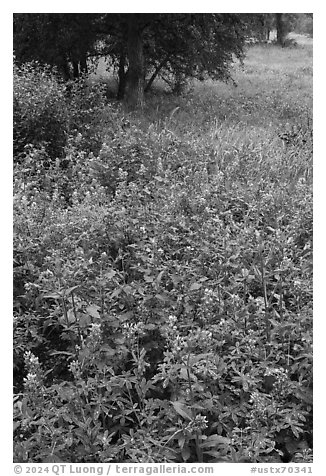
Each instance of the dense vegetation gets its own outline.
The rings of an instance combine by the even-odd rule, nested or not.
[[[312,461],[312,47],[308,44],[287,50],[271,45],[250,47],[244,65],[236,64],[232,73],[238,87],[212,81],[196,82],[179,98],[158,89],[149,96],[144,114],[124,114],[118,103],[108,102],[103,84],[81,80],[62,84],[53,71],[32,62],[14,70],[14,458],[16,462],[220,462]]]

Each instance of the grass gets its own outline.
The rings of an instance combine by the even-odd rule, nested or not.
[[[248,51],[243,67],[239,63],[233,66],[233,77],[238,87],[212,81],[207,81],[203,83],[195,82],[193,93],[185,98],[180,104],[180,110],[186,115],[192,119],[195,129],[206,130],[208,126],[214,126],[214,120],[223,121],[268,127],[272,124],[275,127],[279,127],[286,121],[298,119],[298,113],[303,113],[311,111],[312,101],[312,51],[310,47],[303,47],[288,50],[270,45],[266,46],[253,46]],[[190,120],[185,117],[187,124]]]
[[[273,45],[253,46],[248,49],[243,65],[238,63],[233,65],[233,75],[238,87],[209,80],[204,82],[194,81],[189,92],[180,98],[152,93],[147,99],[147,109],[143,117],[133,119],[146,133],[150,127],[157,132],[165,128],[171,131],[180,139],[195,149],[210,149],[210,153],[221,162],[236,148],[255,150],[255,161],[258,154],[261,158],[255,168],[262,167],[266,174],[270,163],[273,169],[280,166],[283,174],[292,173],[294,168],[305,169],[305,173],[311,177],[311,153],[306,154],[302,149],[302,154],[294,160],[289,155],[278,135],[296,126],[311,130],[312,124],[312,45],[310,41],[305,42],[305,37],[296,34],[296,40],[301,42],[296,48],[284,49]]]
[[[147,134],[149,129],[158,134],[161,130],[168,129],[180,140],[195,150],[209,150],[209,154],[221,162],[237,148],[254,150],[257,166],[257,153],[265,174],[270,161],[273,168],[285,165],[284,145],[278,136],[296,125],[305,130],[312,128],[312,40],[304,36],[294,34],[293,39],[299,43],[297,47],[283,49],[274,45],[257,45],[249,47],[243,64],[235,63],[232,69],[232,75],[237,85],[220,83],[210,80],[204,82],[194,81],[190,84],[190,90],[180,98],[163,92],[164,85],[158,81],[153,92],[147,95],[147,104],[144,116],[131,115],[129,119]],[[305,175],[312,177],[311,168],[312,157],[303,153],[300,158],[296,157],[296,163],[291,158],[286,167],[293,174],[293,168],[305,169]],[[105,76],[105,66],[101,61],[96,76],[99,80]],[[112,78],[106,80],[112,89],[114,85]]]

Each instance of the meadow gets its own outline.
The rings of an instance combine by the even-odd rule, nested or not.
[[[312,42],[300,36],[297,47],[282,48],[272,45],[251,45],[243,64],[235,63],[232,69],[236,85],[194,80],[181,96],[173,96],[160,83],[148,94],[144,113],[126,114],[107,89],[115,83],[102,77],[72,85],[68,92],[52,73],[34,65],[14,73],[14,450],[15,462],[124,462],[131,463],[312,462]]]

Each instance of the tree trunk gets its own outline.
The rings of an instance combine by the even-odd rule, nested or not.
[[[61,74],[64,80],[67,81],[71,79],[71,77],[69,65],[68,61],[64,55],[60,55],[57,64],[58,70]]]
[[[73,68],[73,77],[74,79],[78,79],[79,77],[79,62],[77,60],[73,60],[72,62]]]
[[[276,13],[275,16],[276,21],[277,39],[277,44],[278,44],[283,47],[284,46],[286,34],[285,29],[283,18],[283,14],[281,13]]]
[[[126,57],[124,52],[122,52],[121,51],[119,60],[118,77],[118,87],[117,98],[118,100],[122,100],[124,98],[125,94],[126,86],[127,74],[125,70],[126,62]]]
[[[128,14],[128,30],[127,49],[129,65],[125,98],[125,104],[128,110],[143,109],[144,105],[144,64],[143,45],[142,30],[140,25],[139,16],[141,14]]]
[[[263,14],[265,31],[265,38],[264,38],[268,43],[270,39],[270,34],[272,29],[272,25],[274,20],[274,14],[272,14],[266,13],[268,14]]]
[[[186,83],[185,75],[180,72],[181,71],[176,70],[174,78],[174,82],[172,92],[176,95],[178,96],[182,94],[184,91],[186,87],[187,81]]]
[[[88,70],[87,63],[87,57],[86,53],[84,53],[81,55],[80,64],[80,73],[83,74],[87,74]]]

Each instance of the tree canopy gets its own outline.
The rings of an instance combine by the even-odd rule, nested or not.
[[[272,14],[166,13],[84,14],[80,13],[62,14],[14,14],[14,54],[18,64],[34,59],[57,67],[64,79],[76,78],[82,73],[87,71],[87,60],[91,57],[108,56],[118,73],[118,99],[124,99],[129,109],[142,108],[144,103],[144,93],[148,91],[157,76],[162,77],[176,93],[180,92],[187,79],[194,78],[202,80],[208,77],[218,80],[227,81],[231,80],[230,65],[235,58],[242,59],[246,37],[254,35],[261,39],[268,36],[270,30],[275,23],[280,33],[280,43],[284,42],[288,22],[283,14]]]

